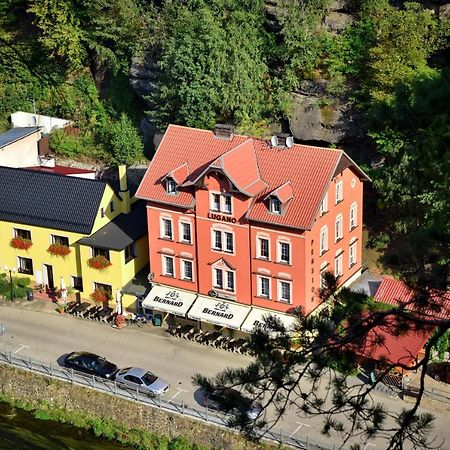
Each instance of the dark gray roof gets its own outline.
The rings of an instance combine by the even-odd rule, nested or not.
[[[0,166],[0,220],[86,234],[90,234],[107,184],[103,181],[74,177]]]
[[[0,148],[4,147],[17,141],[35,132],[40,128],[36,127],[19,127],[17,128],[13,128],[9,130],[4,133],[0,134]]]
[[[121,214],[90,236],[82,238],[78,242],[79,244],[101,248],[115,250],[119,251],[125,248],[147,233],[146,209],[146,205],[145,201],[138,201],[132,205],[132,211],[128,214]]]

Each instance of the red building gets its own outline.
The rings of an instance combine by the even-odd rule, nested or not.
[[[231,302],[281,312],[289,312],[300,306],[306,313],[314,310],[319,304],[318,292],[321,284],[321,273],[328,270],[338,275],[341,284],[349,283],[360,275],[361,266],[363,180],[368,178],[357,165],[341,150],[293,144],[292,138],[282,135],[269,141],[233,134],[229,127],[217,126],[215,132],[169,125],[136,195],[146,200],[149,233],[150,265],[154,284],[174,288],[171,292],[178,300],[189,293],[200,294],[203,305],[218,305],[214,297],[225,300],[225,311]],[[187,313],[188,317],[209,321],[205,318]]]

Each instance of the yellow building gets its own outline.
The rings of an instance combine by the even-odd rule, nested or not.
[[[90,179],[79,176],[64,176],[57,166],[50,174],[46,171],[0,167],[0,268],[5,271],[13,270],[17,275],[31,278],[33,285],[40,287],[51,295],[61,288],[61,283],[76,290],[79,298],[88,300],[97,288],[109,292],[109,305],[114,307],[119,297],[123,308],[135,309],[136,295],[143,294],[138,290],[134,296],[129,284],[139,271],[146,273],[148,264],[148,245],[145,204],[131,197],[127,184],[125,166],[119,166],[120,189],[115,189],[107,181]]]

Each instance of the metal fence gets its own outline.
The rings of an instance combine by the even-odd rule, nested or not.
[[[0,351],[0,363],[23,369],[66,382],[83,386],[112,395],[137,402],[146,406],[160,409],[168,413],[177,414],[207,423],[222,427],[229,428],[229,417],[207,408],[197,408],[187,405],[184,401],[180,403],[165,400],[162,396],[151,397],[138,389],[134,390],[120,384],[115,381],[103,379],[95,376],[85,375],[71,369],[68,369],[52,363],[45,363],[28,358],[20,358],[9,351]],[[330,446],[313,440],[306,437],[299,439],[280,430],[266,429],[257,430],[257,437],[286,446],[308,450],[334,450],[336,445]]]

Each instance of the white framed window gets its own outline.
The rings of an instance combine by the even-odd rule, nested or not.
[[[190,260],[181,260],[181,273],[182,279],[190,281],[193,281],[193,262]]]
[[[214,287],[221,289],[223,289],[223,271],[222,269],[214,268]]]
[[[258,296],[261,297],[270,298],[270,277],[258,276],[257,279],[257,288]]]
[[[335,242],[337,242],[343,238],[343,218],[342,214],[340,214],[336,217],[335,226]]]
[[[337,182],[335,186],[335,203],[337,204],[343,200],[343,181],[341,180]]]
[[[342,261],[343,258],[342,253],[335,257],[335,264],[334,273],[335,277],[337,277],[342,276],[343,272],[343,268]]]
[[[320,205],[320,216],[324,215],[327,211],[328,213],[328,191],[323,198]]]
[[[213,230],[213,243],[212,247],[215,251],[216,250],[222,251],[223,247],[222,246],[222,232],[219,230]]]
[[[290,243],[281,241],[279,241],[278,244],[278,262],[280,262],[290,264],[290,253],[291,255],[290,247]]]
[[[170,195],[176,195],[178,192],[178,186],[176,182],[176,181],[171,178],[167,178],[166,181],[166,193]]]
[[[327,272],[328,268],[328,264],[329,263],[325,262],[321,264],[320,271],[320,289],[324,289],[325,287],[325,273]]]
[[[257,256],[258,258],[270,260],[270,243],[269,239],[260,237],[258,238],[257,239],[257,252],[258,250]]]
[[[186,222],[180,222],[180,232],[181,242],[191,244],[192,242],[191,224]]]
[[[225,250],[232,253],[234,250],[233,234],[230,232],[224,232],[223,234],[225,238]]]
[[[166,255],[163,255],[162,260],[163,258],[163,275],[168,276],[174,277],[175,276],[175,272],[174,257]]]
[[[65,237],[66,236],[54,235],[52,233],[51,238],[51,243],[54,244],[65,245],[63,246],[69,247],[69,238]]]
[[[216,211],[220,211],[221,207],[220,196],[221,198],[220,194],[214,193],[212,193],[211,196],[211,210]]]
[[[357,227],[357,204],[356,202],[352,204],[350,208],[350,230],[352,230]]]
[[[31,242],[31,231],[23,229],[14,228],[14,237],[18,237],[24,239],[30,240]]]
[[[349,245],[349,266],[350,268],[357,263],[357,242],[354,242]]]
[[[328,228],[329,227],[325,226],[321,228],[320,235],[320,253],[321,255],[327,251],[328,249]]]
[[[224,251],[230,253],[234,253],[234,238],[233,233],[225,231],[219,230],[213,230],[212,237],[212,249],[218,251]]]
[[[162,238],[167,239],[173,240],[173,233],[172,220],[169,218],[162,217],[164,218],[161,218],[161,231],[160,229],[161,234],[160,234]]]
[[[270,212],[274,214],[281,214],[281,201],[278,199],[279,198],[274,196],[269,199],[269,204]]]
[[[18,273],[33,275],[33,263],[31,258],[19,257],[17,257],[17,263]]]
[[[210,210],[217,212],[221,212],[225,214],[232,214],[233,209],[232,204],[232,195],[230,194],[211,193],[210,200]]]
[[[235,275],[233,271],[226,271],[226,289],[233,292],[235,291]]]
[[[232,197],[229,195],[223,195],[223,212],[229,214],[233,213],[232,212]]]
[[[221,268],[214,268],[213,277],[213,287],[218,289],[230,291],[235,293],[235,275],[234,271],[229,270],[225,270]]]
[[[291,303],[291,287],[292,283],[290,281],[286,281],[278,280],[278,299],[280,302],[284,302]]]

